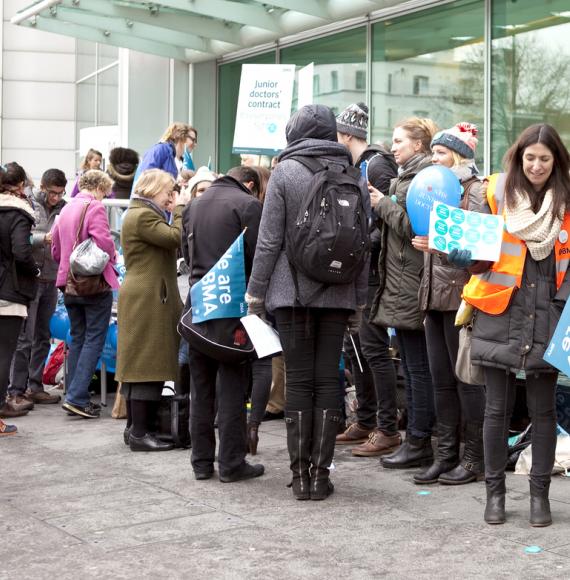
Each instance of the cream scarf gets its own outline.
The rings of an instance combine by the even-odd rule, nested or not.
[[[551,189],[545,193],[541,207],[537,213],[532,210],[529,197],[525,194],[515,192],[516,203],[514,208],[505,207],[506,225],[507,231],[525,242],[534,260],[539,261],[549,256],[559,235],[565,210],[564,205],[561,209],[560,215],[556,216],[552,213],[553,194]]]

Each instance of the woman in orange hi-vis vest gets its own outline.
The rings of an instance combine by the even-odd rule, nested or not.
[[[558,372],[542,359],[570,290],[570,278],[566,276],[568,264],[570,221],[570,156],[554,128],[544,123],[526,128],[505,156],[506,174],[490,176],[486,196],[492,213],[505,215],[505,225],[500,257],[485,273],[473,276],[464,289],[464,300],[475,307],[471,352],[472,362],[483,367],[486,387],[486,405],[484,425],[485,476],[487,488],[487,502],[484,518],[489,525],[505,523],[505,473],[508,429],[516,394],[515,379],[517,371],[525,370],[527,402],[532,422],[532,466],[530,474],[530,525],[538,527],[549,526],[552,522],[548,497],[556,445],[555,391]]]

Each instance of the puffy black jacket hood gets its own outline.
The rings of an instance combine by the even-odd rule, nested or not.
[[[336,119],[331,109],[325,105],[315,104],[311,104],[303,107],[291,116],[286,127],[286,137],[288,146],[300,140],[310,138],[337,142],[337,134]]]

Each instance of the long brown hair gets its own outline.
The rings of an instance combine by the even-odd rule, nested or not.
[[[553,215],[558,216],[564,203],[570,211],[570,155],[557,132],[550,124],[534,124],[523,131],[515,142],[505,154],[503,162],[507,175],[505,185],[505,199],[509,208],[513,208],[516,204],[514,192],[526,193],[530,200],[534,212],[538,211],[542,202],[544,192],[550,189],[553,191]],[[523,171],[523,157],[525,149],[536,144],[541,144],[548,148],[552,154],[554,159],[552,172],[542,191],[537,193]]]

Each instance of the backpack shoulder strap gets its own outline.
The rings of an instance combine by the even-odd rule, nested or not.
[[[293,156],[289,159],[293,159],[300,163],[307,168],[314,174],[320,171],[327,169],[327,166],[322,163],[317,159],[313,157],[297,156]]]

